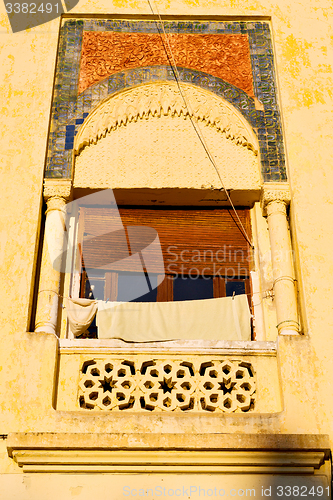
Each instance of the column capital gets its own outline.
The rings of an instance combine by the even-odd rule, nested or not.
[[[264,217],[268,216],[267,215],[267,206],[271,203],[275,202],[279,202],[285,205],[285,207],[289,206],[291,199],[289,184],[287,183],[267,183],[262,186],[260,201],[262,212]]]
[[[73,187],[71,179],[44,179],[44,186],[43,193],[44,199],[47,203],[51,198],[63,199],[65,203],[69,202],[71,200],[72,196]]]

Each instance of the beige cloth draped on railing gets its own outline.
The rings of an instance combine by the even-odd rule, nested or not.
[[[116,338],[134,342],[161,341],[181,339],[196,340],[251,340],[251,332],[250,313],[246,294],[233,297],[199,300],[167,302],[149,302],[145,303],[133,302],[122,303],[98,301],[98,309],[96,321],[98,328],[98,338]]]
[[[97,311],[97,301],[88,299],[83,299],[79,298],[75,299],[65,298],[65,304],[67,315],[68,320],[71,331],[75,337],[80,335],[86,331],[89,327],[94,318]]]

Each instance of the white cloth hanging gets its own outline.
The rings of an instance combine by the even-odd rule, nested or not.
[[[80,335],[86,331],[89,327],[93,320],[97,311],[97,301],[88,299],[79,298],[75,299],[65,298],[65,304],[67,316],[71,331],[75,337]]]
[[[98,329],[98,338],[119,338],[126,341],[139,342],[185,339],[192,340],[198,339],[207,340],[251,340],[251,316],[246,294],[233,297],[186,301],[164,302],[149,302],[145,303],[133,302],[122,303],[99,301],[96,322]]]

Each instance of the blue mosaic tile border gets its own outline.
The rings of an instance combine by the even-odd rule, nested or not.
[[[83,30],[134,32],[154,33],[158,32],[156,24],[152,21],[97,20],[96,19],[76,20],[64,20],[61,32],[48,149],[45,178],[71,178],[74,138],[79,128],[95,106],[109,95],[131,86],[156,80],[175,80],[171,68],[164,66],[138,68],[117,73],[87,89],[78,96],[78,81]],[[184,68],[179,68],[180,79],[211,91],[223,97],[237,108],[250,123],[258,137],[260,147],[263,178],[265,182],[287,181],[281,121],[277,97],[273,55],[270,30],[267,22],[174,22],[165,22],[165,30],[170,33],[247,34],[249,39],[255,96],[264,105],[264,111],[256,111],[254,100],[241,90],[223,80],[201,72]]]

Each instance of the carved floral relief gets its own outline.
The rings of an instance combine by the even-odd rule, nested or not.
[[[79,84],[80,93],[90,86],[115,73],[131,68],[161,65],[170,65],[171,62],[166,54],[163,42],[167,48],[168,55],[170,52],[169,45],[177,66],[205,72],[222,79],[246,92],[253,97],[252,73],[248,39],[247,35],[235,34],[210,34],[206,35],[190,34],[167,34],[167,41],[158,34],[106,32],[98,32],[86,31],[83,35],[82,49]]]

